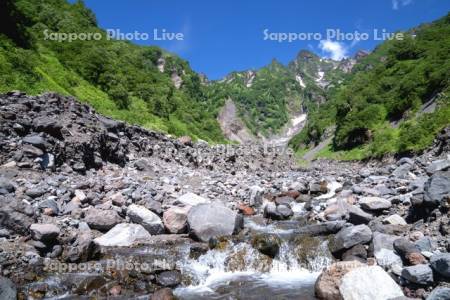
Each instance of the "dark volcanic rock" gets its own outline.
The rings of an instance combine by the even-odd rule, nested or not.
[[[440,204],[444,200],[450,200],[450,171],[441,171],[433,174],[430,178],[426,183],[424,187],[424,202],[431,206],[436,206]]]
[[[448,279],[450,279],[450,253],[444,253],[442,254],[437,254],[432,256],[430,260],[430,264],[434,271],[438,273],[440,275]]]
[[[410,282],[415,283],[421,285],[427,285],[433,282],[433,272],[431,268],[427,265],[423,264],[419,265],[406,267],[402,270],[401,276]]]

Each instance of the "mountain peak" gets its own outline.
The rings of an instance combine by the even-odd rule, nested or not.
[[[297,60],[305,60],[320,59],[320,57],[314,53],[308,50],[304,49],[301,49],[297,55]]]

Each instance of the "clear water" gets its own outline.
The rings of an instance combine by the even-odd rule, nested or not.
[[[179,266],[185,276],[191,278],[192,282],[188,285],[175,289],[176,296],[183,300],[212,299],[295,299],[305,300],[314,299],[314,284],[321,270],[332,262],[327,252],[327,243],[323,241],[314,252],[314,256],[309,257],[306,265],[299,262],[299,258],[295,255],[291,245],[285,238],[292,230],[286,229],[269,228],[253,224],[246,225],[260,231],[278,232],[283,238],[279,253],[272,261],[254,249],[248,243],[228,244],[225,248],[210,250],[195,260],[187,260]]]

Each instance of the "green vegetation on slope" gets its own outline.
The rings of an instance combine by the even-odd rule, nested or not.
[[[228,77],[221,81],[215,82],[210,85],[208,95],[213,103],[222,105],[226,99],[232,99],[237,107],[241,118],[249,129],[255,135],[261,134],[266,136],[277,132],[289,119],[289,110],[301,111],[302,90],[295,78],[284,66],[273,60],[271,64],[254,72],[253,71],[232,73]]]
[[[320,72],[324,72],[328,84],[333,84],[344,78],[344,73],[337,67],[337,62],[332,62],[328,60],[322,60],[316,55],[303,49],[294,60],[285,66],[274,60],[267,66],[255,71],[233,72],[223,80],[214,82],[209,86],[207,95],[213,106],[221,107],[226,99],[232,99],[237,107],[241,118],[254,135],[260,135],[269,136],[278,132],[289,120],[290,115],[300,113],[304,111],[314,111],[317,107],[318,103],[325,102],[327,95],[324,87],[319,87],[316,81]]]
[[[364,156],[382,156],[388,153],[411,152],[421,151],[431,144],[437,132],[450,123],[449,98],[450,56],[450,14],[431,24],[423,25],[412,33],[407,34],[404,40],[388,41],[381,45],[372,53],[355,66],[353,74],[339,87],[328,96],[329,101],[321,105],[317,110],[310,113],[308,123],[304,130],[291,140],[291,145],[296,149],[313,146],[322,140],[327,129],[335,132],[331,151],[346,151],[357,148],[364,149]],[[426,113],[421,111],[422,105],[433,100],[437,106],[436,112]]]
[[[216,119],[216,115],[209,108],[206,96],[198,75],[191,70],[187,62],[156,47],[143,47],[126,42],[107,39],[104,31],[97,27],[95,16],[80,0],[71,5],[64,0],[3,0],[0,5],[0,17],[8,26],[0,28],[0,93],[15,89],[34,94],[51,91],[74,96],[93,105],[100,112],[136,124],[178,135],[186,135],[215,142],[225,142]],[[45,39],[44,30],[48,32],[80,32],[102,33],[102,40],[62,42]],[[181,87],[177,89],[171,79],[174,74],[182,79]],[[164,63],[164,71],[160,72],[157,66]]]

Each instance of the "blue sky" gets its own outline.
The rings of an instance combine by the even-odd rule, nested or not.
[[[413,27],[421,23],[435,20],[450,11],[450,0],[388,0],[366,1],[359,0],[337,1],[316,0],[312,1],[296,0],[268,0],[250,1],[238,0],[216,1],[199,0],[195,1],[177,0],[157,1],[143,0],[121,1],[99,0],[85,0],[86,5],[96,13],[101,28],[118,29],[123,33],[135,31],[149,33],[150,39],[136,43],[146,45],[157,45],[176,54],[189,61],[191,66],[195,71],[204,73],[211,79],[218,79],[233,71],[259,68],[269,63],[274,58],[283,63],[289,63],[301,49],[308,49],[322,56],[338,58],[351,55],[360,49],[372,50],[380,41],[374,40],[374,30],[392,32]],[[327,41],[327,29],[338,29],[343,33],[367,33],[369,38],[365,40],[342,40],[338,42],[334,39]],[[288,41],[281,42],[274,40],[274,33],[303,33],[302,39],[306,33],[320,33],[322,42],[316,39]],[[163,28],[168,32],[183,33],[183,41],[154,41],[154,29],[158,31],[160,38]]]

